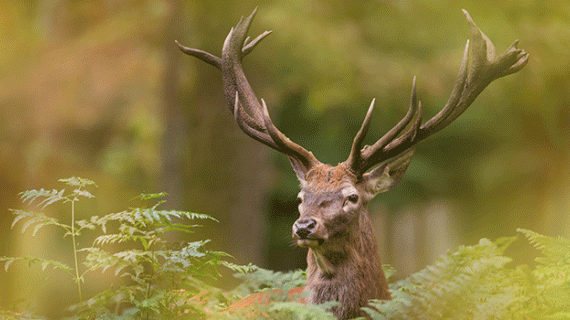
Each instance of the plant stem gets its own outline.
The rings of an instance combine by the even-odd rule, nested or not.
[[[145,299],[149,299],[151,292],[151,286],[153,281],[154,273],[154,268],[153,261],[155,261],[155,253],[154,251],[150,251],[152,252],[152,259],[150,263],[150,276],[148,282],[147,290]],[[145,315],[145,319],[149,319],[149,315],[148,311]],[[147,250],[149,249],[144,249]]]
[[[83,304],[81,288],[81,282],[78,267],[77,249],[75,235],[75,200],[77,199],[75,199],[71,201],[72,207],[71,233],[73,245],[74,258],[75,268],[75,274],[76,272],[75,278],[76,282],[77,282],[80,305],[81,307]]]

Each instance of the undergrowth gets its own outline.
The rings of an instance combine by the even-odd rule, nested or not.
[[[40,212],[27,210],[11,210],[15,217],[12,228],[19,226],[23,232],[31,228],[34,235],[41,229],[48,226],[62,229],[72,245],[72,265],[60,261],[34,257],[0,257],[7,272],[19,261],[40,264],[44,270],[49,267],[66,273],[75,281],[78,303],[68,305],[69,319],[240,319],[247,317],[259,319],[335,319],[327,310],[336,303],[307,306],[290,300],[282,293],[306,283],[305,273],[299,270],[286,273],[269,271],[251,265],[242,267],[227,261],[232,258],[226,253],[206,250],[208,240],[179,243],[167,242],[165,235],[171,233],[189,234],[204,220],[217,221],[211,216],[189,212],[160,209],[164,194],[143,194],[137,198],[143,205],[120,212],[76,220],[76,202],[94,197],[88,189],[96,185],[90,180],[78,178],[60,180],[73,190],[31,190],[21,193],[22,201],[40,208]],[[390,284],[393,299],[389,301],[372,301],[365,310],[372,319],[570,319],[570,240],[561,237],[555,238],[544,236],[529,230],[519,229],[518,231],[541,253],[534,268],[525,265],[511,266],[511,258],[504,256],[505,249],[515,241],[517,237],[503,238],[493,242],[484,238],[475,246],[462,246],[442,257],[434,264],[404,279]],[[82,286],[89,278],[85,275],[95,271],[110,274],[121,281],[121,285],[109,288],[89,297],[84,297]],[[211,285],[211,280],[219,278],[219,267],[230,268],[243,281],[232,291],[224,291]],[[228,306],[242,298],[257,292],[263,292],[276,303],[260,304],[248,309],[228,311]],[[69,211],[68,224],[41,211],[57,203],[67,204]],[[26,310],[20,312],[0,310],[0,319],[43,319]],[[80,247],[78,240],[87,231],[97,235],[91,246]],[[387,274],[394,273],[388,267]]]
[[[393,299],[389,301],[373,301],[370,308],[365,309],[373,319],[570,319],[570,243],[569,239],[547,237],[528,230],[518,229],[544,256],[535,259],[539,264],[533,269],[525,265],[521,265],[509,268],[510,258],[503,255],[506,248],[515,241],[516,237],[500,239],[494,242],[483,239],[475,246],[461,246],[458,250],[439,259],[435,264],[391,285]]]

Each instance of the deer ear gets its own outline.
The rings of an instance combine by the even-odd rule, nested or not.
[[[364,174],[363,177],[367,184],[367,189],[371,197],[373,197],[377,194],[385,192],[396,186],[403,176],[410,163],[415,150],[416,148],[412,147],[393,159],[377,167],[368,173]]]
[[[302,162],[297,159],[292,157],[288,157],[293,168],[299,181],[303,184],[306,180],[306,175],[308,171],[308,170],[302,163]]]

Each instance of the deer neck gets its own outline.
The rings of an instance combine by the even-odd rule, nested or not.
[[[332,309],[334,314],[341,319],[350,318],[362,315],[359,308],[367,306],[369,299],[390,299],[389,288],[382,267],[375,238],[367,212],[363,212],[352,230],[343,234],[326,246],[309,249],[307,260],[308,264],[307,277],[307,288],[312,291],[311,303],[322,303],[328,301],[337,301],[341,303],[341,307]]]

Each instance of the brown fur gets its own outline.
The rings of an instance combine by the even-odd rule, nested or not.
[[[312,291],[309,302],[314,303],[322,303],[328,301],[338,301],[342,305],[331,310],[340,319],[346,319],[364,315],[360,308],[367,306],[369,299],[391,299],[386,279],[384,275],[372,226],[367,210],[368,201],[363,180],[359,178],[343,164],[336,166],[320,165],[308,173],[302,187],[303,202],[300,206],[301,218],[314,218],[317,222],[315,237],[326,239],[321,246],[309,248],[307,259],[307,288]],[[342,189],[355,190],[359,195],[359,202],[349,213],[343,210],[344,195]],[[334,272],[319,266],[318,259],[327,259]]]

